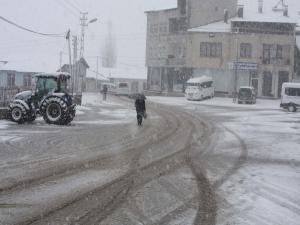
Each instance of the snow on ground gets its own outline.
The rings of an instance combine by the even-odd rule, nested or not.
[[[90,106],[101,106],[106,105],[121,106],[121,104],[115,102],[109,101],[111,100],[110,95],[107,95],[107,101],[104,101],[102,100],[103,98],[102,94],[98,93],[83,93],[82,100],[82,105],[85,106],[89,107]],[[79,109],[81,110],[80,107]]]
[[[279,108],[280,100],[270,100],[258,99],[257,105],[242,105],[234,104],[230,98],[216,98],[198,102],[188,102],[185,98],[171,97],[147,97],[152,102],[178,106],[194,113],[194,115],[203,114],[215,121],[215,125],[222,131],[221,136],[217,138],[215,149],[210,154],[211,159],[205,162],[208,166],[207,174],[212,183],[216,181],[223,176],[227,166],[229,171],[231,166],[238,160],[239,155],[243,152],[241,144],[241,139],[246,146],[247,156],[246,162],[222,184],[216,190],[218,197],[218,214],[217,225],[269,224],[276,225],[300,224],[300,164],[300,138],[299,134],[300,128],[300,113],[290,113]]]
[[[9,126],[10,128],[11,122],[4,120],[0,120],[0,143],[3,142],[1,143],[5,142],[10,141],[15,141],[19,138],[17,136],[8,134],[6,131],[7,128],[8,130]]]
[[[257,103],[253,105],[247,104],[241,104],[233,103],[233,99],[232,98],[228,98],[216,97],[212,99],[209,99],[201,101],[189,101],[184,97],[165,97],[149,96],[151,97],[147,97],[147,99],[153,102],[162,103],[170,105],[176,105],[180,106],[187,105],[201,105],[212,106],[229,107],[233,107],[233,108],[237,107],[241,108],[258,109],[280,109],[280,100],[277,99],[275,100],[257,99]]]
[[[83,93],[82,106],[77,106],[76,111],[77,109],[77,115],[83,115],[89,112],[93,111],[97,112],[98,118],[96,117],[92,120],[89,121],[85,120],[76,120],[72,123],[77,124],[91,124],[102,125],[100,124],[106,125],[127,124],[131,123],[135,120],[136,114],[133,106],[129,107],[116,101],[116,98],[113,96],[107,95],[107,100],[103,102],[103,96],[99,93]]]
[[[76,108],[76,115],[84,115],[85,113],[85,111],[89,111],[93,110],[89,107],[84,106],[80,105],[77,105]]]
[[[0,120],[0,130],[7,129],[9,126],[10,124],[11,123],[5,120]]]

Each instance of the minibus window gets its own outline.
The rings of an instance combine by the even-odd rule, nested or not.
[[[286,95],[291,96],[300,96],[300,89],[296,88],[286,88],[285,93]]]

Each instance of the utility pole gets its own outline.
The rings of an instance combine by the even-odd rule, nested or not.
[[[61,72],[62,68],[62,61],[63,53],[64,52],[60,51],[60,58],[59,65],[60,65],[59,69],[60,67],[59,71]]]
[[[77,40],[77,36],[73,36],[73,70],[74,84],[76,94],[79,88],[78,83],[77,64],[77,45],[78,47]]]
[[[234,93],[233,102],[235,103],[237,99],[237,94],[238,78],[238,52],[239,54],[238,47],[239,47],[238,44],[238,39],[237,34],[235,34],[236,50],[236,56],[235,69],[234,84]]]
[[[96,76],[96,90],[98,93],[98,80],[99,66],[99,56],[95,57],[97,58],[97,64],[96,73],[97,71]]]
[[[81,19],[80,17],[81,24],[80,22],[81,27],[81,31],[80,48],[80,58],[84,56],[84,49],[85,33],[85,29],[88,25],[87,20],[89,19],[87,18],[88,12],[82,12],[80,13],[81,15]]]
[[[74,78],[72,72],[72,58],[71,53],[72,55],[71,48],[70,38],[71,34],[70,36],[71,31],[69,29],[66,36],[66,38],[68,41],[69,58],[69,72],[71,76],[72,80],[72,96],[74,92]]]

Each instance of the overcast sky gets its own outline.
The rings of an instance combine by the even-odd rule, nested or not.
[[[144,67],[145,61],[146,27],[146,16],[143,11],[154,9],[158,9],[172,7],[176,6],[176,0],[0,0],[0,15],[18,24],[40,32],[49,33],[59,33],[64,32],[70,28],[74,34],[80,35],[79,16],[79,10],[89,12],[89,19],[98,18],[98,22],[90,25],[87,30],[86,35],[85,55],[93,70],[97,60],[91,56],[101,55],[101,50],[107,30],[107,25],[108,21],[112,21],[117,43],[118,61],[118,67],[126,67],[139,68]],[[64,38],[59,38],[45,37],[29,33],[21,30],[0,20],[0,61],[5,60],[9,61],[20,68],[22,67],[35,69],[35,71],[52,71],[57,69],[59,65],[59,53],[62,49],[67,54],[67,46]],[[68,60],[67,55],[64,55],[64,64]]]

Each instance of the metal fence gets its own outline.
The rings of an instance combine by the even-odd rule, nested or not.
[[[9,103],[13,98],[20,90],[20,88],[12,87],[14,88],[9,88],[5,87],[5,88],[0,87],[0,107],[4,107],[8,106]]]

